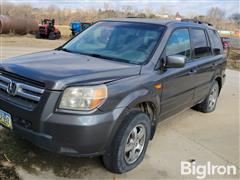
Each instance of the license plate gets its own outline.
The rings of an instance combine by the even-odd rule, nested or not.
[[[4,111],[0,110],[0,125],[2,125],[8,128],[12,129],[12,122],[11,115],[8,113]]]

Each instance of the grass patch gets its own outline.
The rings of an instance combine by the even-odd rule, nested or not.
[[[1,142],[2,144],[1,139],[2,138],[1,133],[2,132],[0,129],[0,145],[1,143],[0,150],[0,180],[7,180],[5,179],[12,180],[18,180],[20,179],[17,174],[16,171],[15,167],[10,163],[8,161],[5,154],[4,153],[2,148],[3,144],[2,146]]]
[[[7,169],[7,174],[13,178],[18,178],[15,171],[15,167],[20,167],[26,171],[31,174],[37,174],[43,171],[52,171],[55,175],[60,177],[75,178],[82,178],[90,174],[94,169],[99,168],[103,168],[101,162],[99,158],[82,158],[70,157],[57,154],[46,151],[39,148],[26,141],[16,138],[12,133],[7,130],[0,130],[0,151],[2,158],[1,162],[7,161],[3,155],[6,155],[9,160],[11,165],[12,165],[11,169]],[[0,180],[1,180],[1,170],[4,174],[7,168],[2,165],[0,168],[1,169],[0,174]]]
[[[17,174],[14,166],[6,166],[6,165],[4,166],[1,161],[0,164],[0,180],[18,180],[20,179]]]
[[[227,63],[227,67],[231,69],[239,70],[240,72],[240,51],[236,51],[238,50],[234,51],[230,50],[230,51]]]

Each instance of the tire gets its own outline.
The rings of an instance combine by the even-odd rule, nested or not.
[[[55,32],[50,32],[49,35],[48,39],[49,38],[51,40],[55,40],[56,39],[56,35]]]
[[[147,147],[149,142],[151,132],[151,121],[146,114],[139,110],[134,110],[129,113],[126,117],[119,129],[111,145],[108,150],[103,156],[102,160],[106,169],[114,173],[119,173],[119,174],[127,172],[133,169],[139,165],[143,161]],[[130,156],[135,154],[137,156]]]
[[[215,110],[220,89],[218,82],[215,80],[208,95],[204,101],[194,107],[197,110],[201,112],[207,113],[212,112]]]
[[[61,33],[59,32],[57,32],[56,37],[56,39],[60,39],[61,37]]]
[[[75,32],[73,30],[70,36],[70,37],[74,37],[75,36]]]
[[[41,35],[40,32],[37,32],[35,36],[37,39],[41,39]]]

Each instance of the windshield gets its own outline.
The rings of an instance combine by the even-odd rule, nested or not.
[[[158,41],[162,35],[165,28],[163,26],[157,25],[139,23],[121,22],[98,22],[81,33],[65,45],[62,49],[69,52],[81,53],[82,54],[118,61],[122,61],[135,64],[140,64],[145,62],[148,58],[152,52]]]

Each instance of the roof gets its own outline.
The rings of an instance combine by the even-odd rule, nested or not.
[[[151,24],[155,24],[169,26],[169,25],[182,26],[200,27],[208,28],[213,29],[214,29],[213,27],[209,26],[208,26],[205,24],[200,24],[192,22],[183,22],[175,20],[162,20],[156,19],[140,18],[131,17],[129,18],[116,18],[106,19],[103,21],[113,21],[130,22],[147,23]]]
[[[171,22],[173,22],[173,20],[162,20],[156,19],[140,18],[131,17],[127,18],[115,18],[105,19],[105,21],[117,21],[130,22],[134,22],[145,23],[154,24],[165,25]]]

